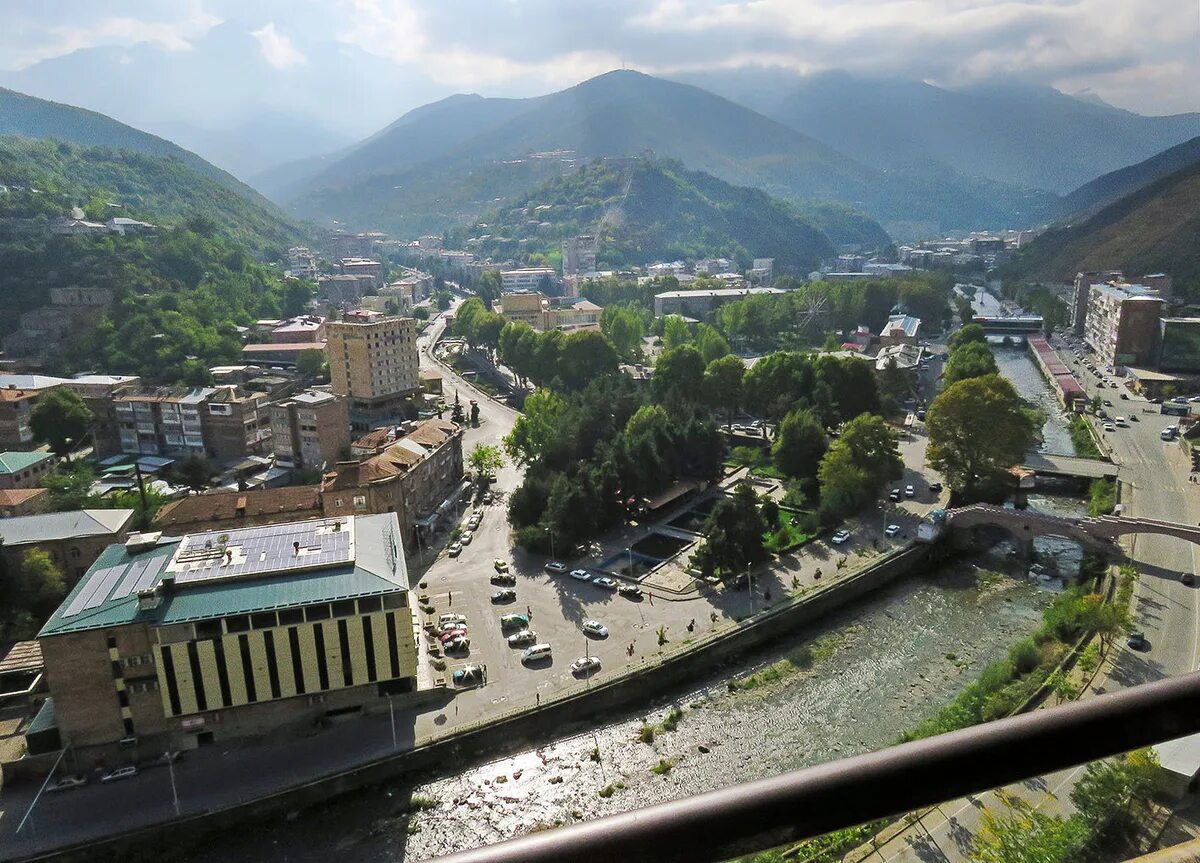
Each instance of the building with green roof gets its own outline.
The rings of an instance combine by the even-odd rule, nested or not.
[[[300,723],[306,726],[325,717],[363,710],[377,698],[416,692],[417,642],[405,560],[395,513],[329,518],[168,538],[158,534],[136,534],[105,549],[38,634],[60,736],[86,762],[111,764]]]
[[[0,490],[21,489],[38,487],[41,479],[54,468],[55,461],[53,454],[47,452],[33,451],[26,452],[12,451],[0,452]]]

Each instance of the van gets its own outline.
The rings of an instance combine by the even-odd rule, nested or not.
[[[1126,419],[1122,416],[1117,416],[1114,420],[1115,425],[1119,427],[1127,427]]]
[[[551,645],[548,643],[539,643],[528,648],[523,652],[521,662],[526,663],[535,662],[551,658]]]
[[[1178,426],[1172,425],[1163,429],[1160,434],[1160,439],[1164,441],[1173,441],[1178,431]]]
[[[463,614],[450,613],[440,614],[438,621],[439,626],[455,623],[466,623],[466,618]]]

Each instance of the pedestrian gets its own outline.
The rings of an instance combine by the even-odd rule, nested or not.
[[[647,594],[650,604],[653,605],[653,593],[648,591]]]
[[[536,706],[540,707],[540,692],[536,692],[535,695],[536,702]]]
[[[532,613],[531,606],[527,604],[527,616],[531,621],[532,619]]]

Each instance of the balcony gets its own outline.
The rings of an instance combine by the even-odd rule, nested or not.
[[[666,863],[716,863],[886,818],[1112,756],[1200,731],[1200,673],[1193,673],[1050,709],[1045,709],[712,792],[542,832],[440,858],[445,863],[610,863],[614,861],[652,859]]]

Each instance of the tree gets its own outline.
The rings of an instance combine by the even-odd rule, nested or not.
[[[326,371],[325,356],[323,351],[316,349],[306,349],[299,353],[296,360],[296,372],[304,378],[309,380],[325,376]]]
[[[193,453],[177,465],[176,472],[183,483],[193,490],[200,491],[208,487],[210,479],[215,473],[212,464],[204,457]]]
[[[711,362],[730,353],[730,347],[722,335],[712,327],[706,324],[697,324],[694,342],[706,364]]]
[[[504,460],[499,447],[485,444],[476,444],[467,456],[467,463],[476,474],[481,482],[503,466]]]
[[[687,324],[681,316],[675,315],[668,315],[662,320],[663,332],[663,346],[668,349],[681,346],[691,341],[691,334]]]
[[[644,329],[641,315],[632,309],[619,306],[609,306],[604,309],[601,316],[601,330],[608,337],[621,357],[629,362],[635,360],[640,356]]]
[[[618,366],[618,357],[611,343],[599,332],[586,330],[571,333],[562,339],[557,368],[559,381],[568,389],[581,390],[593,380],[616,371]]]
[[[981,863],[1073,863],[1079,859],[1088,838],[1087,826],[1080,819],[1070,818],[1066,819],[1042,813],[1020,798],[1005,796],[1003,800],[1007,809],[1003,812],[984,808],[982,816],[982,828],[975,838],[972,859]]]
[[[904,464],[898,448],[899,436],[879,415],[862,414],[843,426],[839,440],[849,448],[857,463],[865,470],[874,491],[885,483],[903,476]]]
[[[58,386],[39,398],[32,410],[30,417],[30,427],[36,440],[49,445],[50,449],[59,456],[67,455],[74,446],[78,445],[90,429],[93,417],[83,400],[75,391],[64,386]]]
[[[986,344],[986,333],[982,326],[974,323],[970,323],[965,325],[951,336],[947,341],[948,349],[954,350],[964,345],[972,343],[981,343]]]
[[[26,550],[21,557],[18,575],[13,593],[19,606],[29,611],[35,621],[45,621],[66,595],[68,590],[66,580],[47,552],[37,548]]]
[[[667,349],[661,354],[655,366],[652,379],[652,384],[656,400],[661,403],[670,402],[686,403],[698,400],[701,396],[705,370],[705,364],[699,352],[695,347],[687,344]]]
[[[94,468],[86,462],[78,461],[70,464],[62,464],[41,478],[40,485],[49,490],[48,511],[68,511],[81,509],[88,505],[90,496],[90,488],[96,477]]]
[[[1103,847],[1121,839],[1129,838],[1137,830],[1138,818],[1134,806],[1137,800],[1149,797],[1155,789],[1158,760],[1153,750],[1142,749],[1109,760],[1090,764],[1071,792],[1071,801],[1076,810],[1078,819],[1089,827],[1092,848]]]
[[[811,409],[797,409],[785,417],[778,428],[772,450],[772,457],[777,468],[789,477],[802,478],[816,476],[819,465],[828,447],[828,441],[822,425]]]
[[[1035,427],[1013,385],[996,374],[959,381],[946,389],[931,403],[926,420],[929,443],[927,453],[928,463],[945,476],[953,488],[969,496],[997,486],[1002,480],[1006,471],[1022,459],[1035,439]]]
[[[992,351],[986,343],[970,342],[951,351],[943,373],[943,381],[946,386],[970,378],[994,374],[998,371]]]
[[[697,553],[694,562],[706,576],[719,575],[724,578],[734,578],[748,568],[769,558],[764,539],[768,527],[759,508],[757,497],[749,484],[743,482],[732,495],[719,500],[710,513],[705,526],[706,541]]]
[[[709,362],[704,371],[702,382],[702,388],[705,400],[715,409],[725,411],[728,425],[732,426],[732,419],[739,406],[741,400],[745,366],[740,358],[729,353]]]
[[[418,306],[413,309],[412,315],[416,320],[423,321],[427,321],[430,316],[430,312],[428,306]]]
[[[309,282],[301,279],[290,278],[285,281],[283,299],[281,309],[282,314],[286,317],[294,317],[302,314],[306,311],[314,293],[313,285]]]
[[[898,436],[879,416],[863,414],[844,426],[838,439],[831,444],[821,460],[817,473],[820,488],[822,517],[826,523],[832,523],[860,509],[873,499],[881,484],[903,475],[903,461],[898,452]]]
[[[436,291],[435,298],[436,305],[439,311],[445,311],[450,308],[452,298],[450,292],[445,290]]]
[[[483,304],[487,310],[491,310],[495,301],[500,298],[502,291],[502,279],[499,270],[488,270],[482,274],[476,286],[476,291],[481,299]]]

